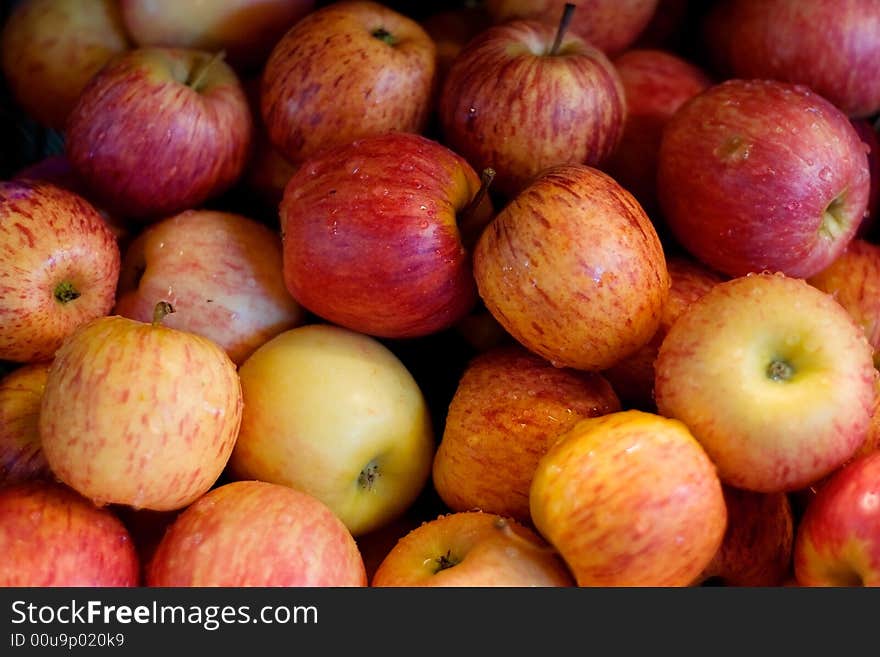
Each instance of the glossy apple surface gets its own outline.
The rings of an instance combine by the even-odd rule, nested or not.
[[[741,277],[718,284],[693,304],[673,324],[661,346],[656,361],[655,397],[659,413],[684,421],[712,458],[724,483],[756,492],[788,492],[802,488],[832,472],[849,459],[865,440],[875,403],[875,375],[871,348],[862,330],[836,300],[799,279],[769,274]]]
[[[657,186],[660,204],[671,232],[685,249],[711,267],[733,277],[760,271],[781,272],[794,277],[809,277],[831,264],[855,235],[867,209],[870,181],[864,144],[845,115],[825,99],[805,87],[772,80],[733,80],[717,84],[690,100],[669,120],[663,133],[659,154]]]
[[[605,370],[643,346],[657,330],[670,283],[662,246],[653,225],[633,197],[608,175],[585,165],[566,165],[547,170],[510,202],[483,232],[474,253],[474,274],[482,301],[502,326],[525,347],[556,365],[586,370]]]
[[[203,210],[190,210],[157,222],[143,230],[124,253],[115,314],[144,322],[151,322],[156,300],[161,298],[171,303],[175,311],[164,319],[165,326],[198,334],[208,338],[224,348],[233,362],[239,365],[258,347],[276,335],[301,323],[305,314],[288,292],[283,280],[281,238],[276,232],[251,218],[227,212]]]
[[[581,421],[555,443],[539,462],[531,485],[530,503],[533,522],[539,533],[559,551],[580,586],[688,586],[709,563],[721,545],[728,518],[721,485],[711,460],[683,423],[650,413],[629,410]]]
[[[380,564],[370,582],[373,587],[564,587],[575,585],[563,561],[542,538],[527,526],[499,515],[477,511],[470,511],[443,515],[422,524],[400,539]]]
[[[312,496],[285,486],[259,481],[241,481],[226,484],[211,490],[183,511],[170,526],[158,546],[147,568],[146,585],[154,587],[354,587],[367,585],[363,561],[353,538],[339,519],[324,505]]]
[[[33,481],[0,486],[0,550],[4,556],[0,563],[0,587],[132,587],[140,584],[139,561],[129,533],[120,520],[109,510],[100,508],[68,488],[53,482]]]
[[[230,476],[236,479],[255,479],[290,486],[314,495],[330,508],[356,536],[372,531],[403,514],[423,490],[429,478],[434,449],[433,431],[426,401],[413,376],[389,349],[371,337],[328,324],[311,324],[285,331],[260,347],[243,363],[239,371],[245,401],[241,428],[229,465]]]
[[[47,378],[50,360],[22,365],[0,378],[0,484],[39,479],[54,479],[42,452],[38,423],[41,401]]]
[[[112,503],[160,511],[184,508],[212,487],[226,466],[239,430],[242,407],[241,385],[235,366],[220,346],[202,336],[162,326],[160,316],[150,324],[118,316],[101,317],[79,328],[58,351],[50,368],[40,410],[39,430],[47,463],[59,479],[98,504]]]
[[[107,314],[114,303],[120,265],[120,254],[116,239],[96,209],[80,196],[49,183],[26,180],[0,182],[0,359],[23,363],[51,359],[65,338],[83,323]]]

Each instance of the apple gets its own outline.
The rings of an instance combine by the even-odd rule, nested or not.
[[[379,565],[371,581],[371,587],[569,587],[575,584],[565,564],[548,544],[528,526],[500,515],[476,511],[444,514],[412,530],[399,540]]]
[[[108,313],[114,304],[120,266],[120,251],[114,236],[95,208],[82,197],[49,183],[28,180],[0,181],[0,359],[22,363],[50,359],[66,337],[79,325]]]
[[[653,225],[635,198],[607,174],[585,165],[560,165],[544,172],[513,199],[482,233],[474,252],[474,274],[481,299],[496,319],[523,346],[557,366],[596,371],[607,369],[646,344],[659,326],[662,309],[668,297],[670,283],[662,246]]]
[[[436,141],[409,133],[396,132],[363,139],[325,151],[304,163],[289,181],[279,210],[284,250],[284,276],[289,292],[302,306],[327,321],[360,332],[383,338],[419,338],[449,328],[469,312],[477,299],[469,247],[494,213],[479,176],[462,157]]]
[[[156,299],[164,298],[176,311],[164,319],[164,326],[205,336],[222,347],[236,365],[240,365],[256,348],[276,335],[303,322],[304,312],[288,293],[283,280],[281,238],[276,232],[253,219],[233,213],[207,210],[188,210],[145,227],[124,254],[114,313],[143,322],[151,321]]]
[[[577,0],[572,3],[579,7],[572,24],[572,29],[577,32],[585,39],[611,56],[618,54],[631,46],[651,22],[658,5],[658,0]],[[536,19],[555,24],[563,10],[566,0],[487,0],[486,9],[495,22],[504,22],[516,19]]]
[[[100,508],[65,486],[49,481],[30,481],[0,486],[0,554],[0,587],[134,587],[140,584],[140,564],[128,531],[119,519],[107,508]]]
[[[310,324],[285,331],[258,348],[239,368],[244,400],[244,412],[239,435],[229,463],[228,474],[234,480],[255,479],[293,487],[315,496],[331,509],[355,537],[375,530],[404,513],[422,492],[428,482],[435,445],[430,415],[424,396],[413,376],[394,353],[375,338],[330,324]]]
[[[162,326],[162,317],[173,309],[167,302],[158,302],[152,324],[117,316],[101,317],[80,327],[64,341],[50,367],[40,408],[39,429],[45,458],[57,478],[98,504],[111,503],[160,511],[184,508],[212,487],[225,468],[238,433],[242,409],[241,384],[234,364],[220,346],[203,336]]]
[[[867,214],[860,225],[856,236],[868,239],[877,239],[877,222],[880,217],[880,138],[873,123],[866,119],[854,119],[850,121],[862,140],[868,148],[867,158],[871,182]]]
[[[110,212],[134,220],[147,221],[195,207],[221,194],[239,180],[250,155],[254,122],[241,84],[233,69],[218,55],[196,50],[157,48],[138,48],[121,55],[92,78],[82,92],[67,122],[65,152],[73,167],[100,205]]]
[[[478,353],[485,351],[504,344],[514,342],[511,337],[479,300],[471,311],[458,321],[453,327],[456,334],[463,338],[470,348]]]
[[[0,64],[12,97],[29,116],[46,127],[63,130],[69,115],[83,88],[93,75],[109,61],[130,47],[117,3],[113,0],[24,0],[15,4],[0,34]]]
[[[145,585],[155,587],[360,587],[367,585],[363,561],[353,538],[339,519],[323,504],[308,494],[285,486],[259,481],[241,481],[228,483],[211,490],[179,514],[167,530],[148,565]]]
[[[626,410],[580,421],[554,443],[538,463],[530,488],[530,507],[534,525],[540,534],[559,551],[580,586],[688,586],[706,568],[721,545],[727,523],[727,512],[721,485],[713,463],[684,423],[638,410]]]
[[[797,529],[794,550],[794,572],[798,584],[802,586],[880,586],[880,451],[857,458],[837,471],[808,504]]]
[[[120,7],[125,27],[137,46],[161,46],[226,52],[230,63],[241,70],[259,68],[265,61],[275,44],[291,26],[314,9],[315,0],[202,0],[198,2],[180,2],[176,0],[120,0]]]
[[[684,248],[709,266],[733,277],[766,270],[804,279],[829,266],[855,235],[867,209],[870,181],[864,145],[847,117],[829,102],[805,87],[772,80],[732,80],[714,85],[684,104],[665,125],[659,153],[657,186],[660,205],[671,232]]]
[[[852,117],[868,117],[880,110],[880,82],[873,73],[880,54],[880,41],[876,37],[880,27],[880,5],[873,0],[725,0],[716,4],[703,20],[702,30],[706,50],[725,77],[776,79],[808,86]]]
[[[647,25],[641,32],[637,38],[627,49],[663,49],[681,53],[692,44],[692,38],[689,32],[693,17],[700,15],[694,7],[692,0],[658,0],[654,13]]]
[[[719,583],[726,586],[749,587],[772,587],[782,585],[792,573],[792,554],[794,538],[794,521],[791,503],[787,493],[759,493],[723,486],[728,519],[727,527],[721,547],[712,560],[698,578],[696,583],[705,585],[711,582]]]
[[[872,351],[863,331],[836,300],[800,279],[772,274],[754,274],[719,283],[693,304],[673,324],[660,347],[655,364],[655,397],[659,414],[684,421],[715,463],[722,481],[731,486],[764,493],[795,491],[821,479],[847,461],[865,441],[875,403],[876,372],[873,366]]]
[[[47,378],[50,360],[22,365],[0,378],[0,484],[37,479],[52,479],[53,475],[43,455],[38,428],[38,420],[42,396]]]
[[[653,394],[655,376],[654,363],[659,349],[668,331],[677,318],[694,302],[726,278],[684,254],[676,253],[667,256],[666,263],[671,282],[668,299],[662,307],[659,327],[651,339],[634,353],[617,362],[603,373],[625,406],[652,412],[656,411]]]
[[[620,402],[608,381],[601,374],[556,367],[517,344],[493,348],[479,355],[468,363],[453,396],[445,419],[443,436],[433,460],[433,485],[444,503],[455,512],[476,509],[530,523],[529,486],[539,459],[559,436],[583,418],[597,416],[620,410]]]
[[[627,104],[627,116],[622,137],[616,149],[601,167],[633,194],[657,226],[661,222],[656,187],[657,160],[663,128],[669,119],[683,103],[711,86],[710,79],[702,69],[677,54],[659,49],[631,49],[612,60],[622,82]]]
[[[468,43],[451,65],[440,93],[438,113],[444,143],[463,156],[478,170],[490,167],[497,171],[493,189],[506,198],[516,195],[540,172],[551,166],[572,163],[598,165],[608,158],[617,146],[623,132],[627,109],[623,86],[615,67],[601,51],[566,27],[567,12],[558,28],[536,21],[514,21],[486,29]]]
[[[860,238],[855,238],[848,245],[845,251],[826,268],[808,279],[809,284],[829,294],[848,311],[862,328],[874,352],[875,363],[880,363],[880,246]]]
[[[348,0],[329,4],[314,11],[294,25],[275,45],[263,70],[261,96],[261,112],[271,143],[295,166],[324,148],[345,144],[357,139],[393,131],[419,133],[426,127],[433,100],[436,66],[436,48],[432,40],[418,22],[382,4],[368,1]]]
[[[422,26],[435,43],[436,53],[436,84],[438,89],[442,88],[442,84],[453,62],[467,43],[490,25],[490,19],[484,6],[476,5],[439,10],[430,14],[420,21]]]

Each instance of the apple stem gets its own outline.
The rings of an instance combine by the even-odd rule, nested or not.
[[[463,241],[469,250],[477,241],[482,231],[488,223],[485,219],[476,220],[476,211],[486,196],[489,188],[496,174],[494,169],[488,167],[481,172],[481,185],[471,200],[459,214],[459,229],[463,237]]]
[[[216,62],[225,58],[225,50],[221,50],[217,52],[201,66],[196,68],[192,71],[189,79],[186,84],[193,89],[197,91],[207,72],[214,64]]]
[[[494,527],[503,533],[505,537],[524,546],[528,549],[539,553],[554,554],[558,554],[557,550],[551,545],[539,545],[522,536],[511,529],[510,524],[505,518],[499,518],[494,522]]]
[[[153,326],[160,326],[164,318],[169,314],[175,312],[173,306],[168,302],[163,300],[158,302],[154,308],[152,323]]]
[[[560,20],[554,41],[549,53],[552,56],[556,55],[562,43],[564,36],[570,25],[576,6],[574,3],[566,3]]]

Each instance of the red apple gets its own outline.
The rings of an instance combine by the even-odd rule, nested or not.
[[[101,205],[116,214],[135,219],[150,220],[197,206],[227,190],[239,179],[248,160],[252,143],[253,121],[244,91],[234,71],[219,57],[203,51],[154,48],[140,48],[121,55],[92,78],[71,113],[66,130],[66,153],[73,167]]]
[[[458,8],[441,10],[429,15],[420,22],[422,26],[435,43],[437,60],[436,71],[436,82],[438,89],[442,87],[443,82],[453,62],[467,43],[490,25],[490,20],[484,6],[477,5]]]
[[[239,365],[258,347],[276,335],[301,323],[304,313],[287,291],[283,277],[281,240],[278,234],[255,220],[233,213],[203,210],[190,210],[149,225],[127,249],[122,263],[115,314],[145,322],[151,321],[156,299],[163,298],[176,310],[163,321],[168,327],[191,332],[207,337],[225,349],[232,361]]]
[[[0,587],[134,587],[140,583],[139,561],[131,537],[122,522],[109,510],[100,508],[65,486],[50,482],[33,481],[0,486],[0,561]]]
[[[560,438],[540,460],[530,487],[530,508],[536,530],[558,550],[580,586],[688,586],[705,569],[721,545],[728,518],[721,485],[711,460],[683,423],[634,409],[583,420]]]
[[[703,34],[707,50],[726,77],[776,79],[808,86],[853,117],[868,117],[880,110],[880,81],[874,73],[880,53],[880,41],[876,38],[880,27],[880,5],[874,0],[723,0],[716,4],[704,19]]]
[[[629,47],[640,35],[652,19],[658,4],[658,0],[576,0],[572,3],[579,6],[571,27],[582,37],[611,56],[615,55]],[[566,1],[562,0],[487,0],[486,7],[491,17],[497,22],[509,21],[513,19],[531,18],[554,24],[558,21]]]
[[[67,118],[83,88],[92,76],[111,59],[130,48],[117,3],[113,0],[24,0],[17,3],[5,23],[0,39],[0,59],[5,80],[13,98],[29,116],[45,126],[60,130],[64,129]]]
[[[786,493],[764,494],[723,486],[728,522],[722,545],[711,562],[698,578],[697,583],[717,582],[727,586],[769,587],[782,585],[791,574],[794,536],[794,521],[790,500]]]
[[[26,180],[0,182],[0,359],[23,362],[51,359],[63,340],[79,325],[108,313],[114,304],[120,265],[120,252],[115,238],[95,208],[80,196],[49,183]]]
[[[880,138],[874,125],[871,121],[864,119],[853,119],[852,123],[863,142],[868,146],[867,160],[871,181],[867,215],[860,225],[856,236],[874,240],[877,236],[877,222],[880,217]]]
[[[20,366],[0,379],[0,484],[35,479],[53,479],[52,474],[42,452],[38,426],[40,407],[50,362],[46,361]]]
[[[239,68],[253,69],[262,65],[277,42],[290,27],[315,8],[315,0],[202,0],[198,2],[181,2],[177,0],[119,0],[125,27],[138,46],[158,46],[196,49],[214,51],[224,50],[231,64]]]
[[[433,461],[433,484],[441,499],[454,511],[477,509],[530,523],[529,488],[538,461],[556,439],[580,420],[620,410],[620,404],[613,389],[601,375],[556,367],[518,345],[492,348],[469,362],[457,386],[444,422],[444,432]]]
[[[58,478],[88,498],[100,503],[112,503],[163,511],[186,507],[214,485],[225,467],[238,434],[242,409],[242,393],[236,367],[219,345],[198,335],[162,326],[161,319],[171,306],[161,301],[151,324],[116,316],[102,317],[82,326],[63,343],[50,367],[40,411],[39,430],[47,463]]]
[[[452,326],[472,308],[476,297],[470,254],[463,243],[458,220],[467,240],[470,226],[482,227],[493,213],[488,195],[472,203],[480,187],[480,178],[465,160],[441,144],[418,135],[397,132],[364,139],[326,151],[303,164],[288,183],[280,209],[286,285],[295,299],[307,309],[332,323],[375,336],[397,338],[424,336]]]
[[[645,345],[657,330],[669,290],[669,277],[662,247],[654,227],[634,198],[607,174],[583,165],[567,165],[548,169],[507,205],[483,232],[474,253],[474,273],[482,301],[499,322],[518,342],[555,365],[587,370],[605,370]]]
[[[262,116],[272,144],[295,165],[324,148],[348,143],[356,139],[394,131],[418,133],[425,129],[430,112],[435,81],[436,51],[433,41],[416,21],[382,4],[365,0],[347,0],[327,5],[311,13],[290,29],[275,46],[263,70],[261,98]]]
[[[462,155],[478,170],[490,167],[497,171],[493,188],[506,197],[514,196],[541,171],[551,166],[572,163],[599,165],[614,151],[621,137],[627,110],[622,84],[615,68],[602,52],[561,24],[558,28],[536,21],[515,21],[486,29],[469,42],[452,64],[440,93],[438,113],[445,143]]]
[[[625,406],[652,412],[656,411],[653,393],[655,376],[654,365],[659,348],[670,328],[679,316],[693,303],[725,278],[697,261],[681,254],[676,254],[666,257],[666,263],[671,283],[668,300],[662,307],[660,325],[650,340],[633,354],[621,360],[603,373]]]
[[[710,86],[710,80],[702,69],[672,52],[653,49],[633,49],[625,52],[613,61],[622,82],[627,104],[627,117],[620,144],[601,167],[633,194],[656,224],[660,223],[656,186],[657,162],[663,127],[682,104]]]
[[[443,515],[424,523],[401,538],[380,563],[371,581],[371,587],[567,587],[575,585],[565,564],[546,542],[530,528],[514,520],[495,514],[471,511]]]
[[[797,583],[802,586],[880,586],[880,451],[856,459],[836,472],[808,504],[797,529],[794,551],[794,570]]]
[[[145,584],[152,587],[359,587],[367,584],[363,561],[353,538],[342,523],[326,506],[310,495],[285,486],[258,481],[243,481],[225,484],[210,491],[182,512],[168,529],[148,566]]]
[[[766,270],[796,277],[809,277],[826,267],[843,251],[856,232],[867,209],[870,181],[864,145],[847,117],[822,97],[804,87],[776,81],[729,80],[711,87],[689,101],[666,123],[659,152],[658,193],[666,223],[681,245],[709,266],[733,277]]]
[[[815,482],[845,463],[865,441],[875,404],[876,387],[871,348],[859,326],[837,301],[800,279],[770,274],[757,274],[719,283],[694,303],[673,324],[660,347],[655,364],[655,397],[659,413],[684,421],[715,463],[722,480],[729,485],[758,492],[792,492]]]

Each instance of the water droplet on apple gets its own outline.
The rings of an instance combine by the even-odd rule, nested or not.
[[[405,162],[401,164],[400,165],[400,171],[405,172],[411,172],[414,170],[414,166],[411,163]]]
[[[818,174],[820,179],[826,182],[831,182],[833,178],[833,173],[829,167],[823,167]]]
[[[164,242],[160,242],[158,246],[159,249],[163,249],[165,247],[165,243]]]
[[[427,211],[428,209],[426,205],[421,205],[420,204],[419,209],[423,211]]]
[[[423,231],[424,230],[428,229],[430,224],[429,223],[427,220],[422,220],[424,221],[420,222],[420,227]]]

